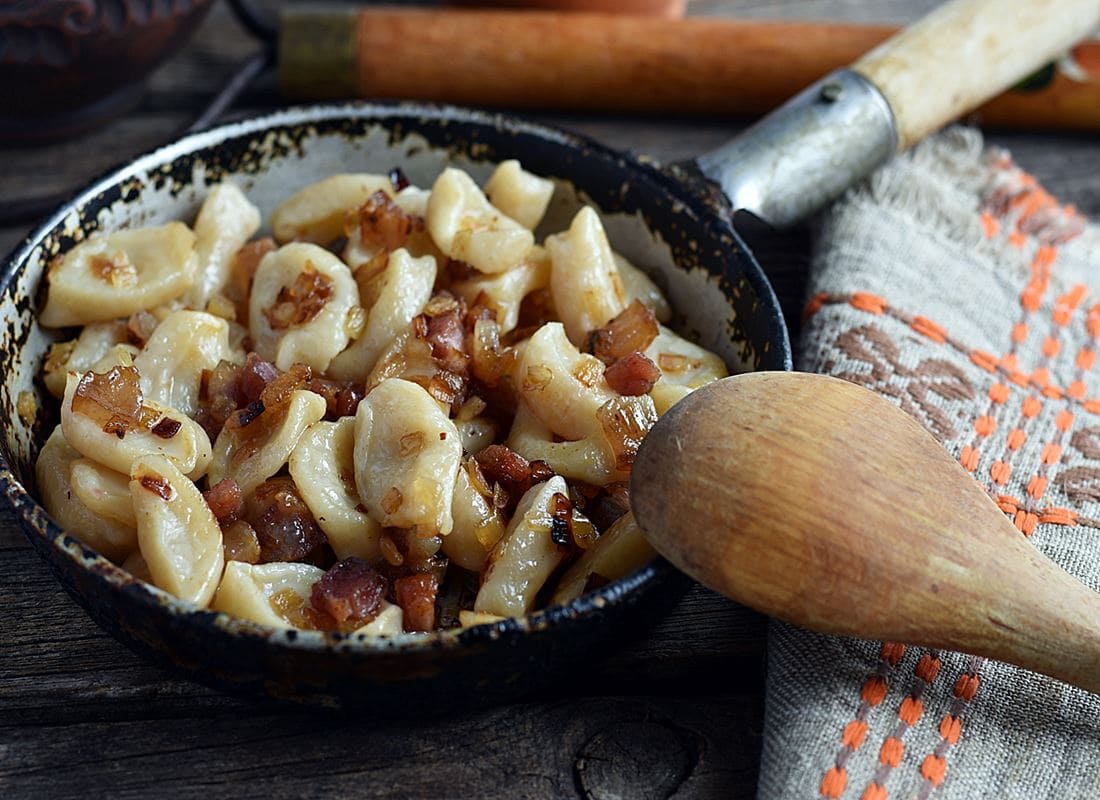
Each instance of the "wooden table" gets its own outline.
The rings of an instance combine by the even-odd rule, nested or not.
[[[435,797],[746,798],[754,795],[763,721],[764,618],[697,587],[644,638],[598,664],[578,667],[590,673],[581,690],[432,722],[386,723],[225,696],[153,667],[101,632],[65,594],[31,550],[11,512],[0,512],[0,794],[6,798],[75,797],[223,797],[382,796]],[[77,141],[36,149],[0,152],[0,188],[6,196],[71,188],[130,153],[137,153],[172,137],[255,46],[222,7],[217,7],[188,47],[155,73],[142,106],[103,130]],[[635,119],[555,114],[538,119],[580,131],[618,148],[636,150],[666,161],[701,153],[728,138],[741,124],[727,120]],[[989,138],[1012,149],[1019,162],[1086,213],[1100,213],[1100,144],[1095,137],[995,133]],[[936,4],[930,0],[696,0],[689,13],[904,23]],[[234,114],[266,110],[280,103],[269,81],[249,92]],[[795,235],[777,262],[787,268],[804,260],[804,235]],[[15,246],[27,227],[0,228],[0,252]],[[790,288],[788,302],[797,305],[796,288]]]

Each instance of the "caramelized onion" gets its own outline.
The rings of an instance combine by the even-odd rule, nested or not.
[[[308,323],[320,313],[334,292],[332,279],[315,268],[311,262],[307,261],[303,270],[298,275],[294,283],[281,288],[275,302],[271,307],[264,310],[264,314],[272,329],[280,330]]]
[[[241,519],[235,519],[222,528],[224,557],[226,561],[238,561],[251,564],[259,563],[261,556],[261,546],[256,532],[249,523]]]
[[[597,416],[607,441],[611,448],[615,458],[615,465],[618,470],[628,470],[632,465],[641,441],[657,420],[652,404],[640,402],[649,398],[621,397],[610,399],[597,410]]]
[[[138,370],[132,366],[115,366],[105,373],[86,372],[79,380],[72,399],[72,413],[89,417],[108,431],[122,438],[126,431],[141,425],[143,402]]]
[[[401,208],[384,192],[380,190],[369,197],[365,203],[349,215],[344,231],[350,238],[357,229],[362,243],[368,247],[378,249],[384,252],[391,252],[403,246],[412,232],[423,228],[423,220],[407,213]]]
[[[603,327],[590,332],[587,341],[587,350],[608,365],[635,352],[644,352],[659,334],[659,325],[652,311],[636,299],[630,305]]]

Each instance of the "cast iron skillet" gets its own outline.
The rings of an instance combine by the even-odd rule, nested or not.
[[[0,342],[0,412],[6,422],[0,444],[0,487],[16,511],[34,548],[46,559],[66,589],[102,627],[135,650],[210,686],[333,706],[368,707],[377,712],[435,712],[508,699],[561,675],[564,663],[591,655],[671,608],[687,581],[661,559],[568,605],[552,607],[522,618],[406,641],[372,641],[315,632],[280,632],[192,607],[133,578],[59,528],[33,497],[33,465],[40,445],[56,423],[56,405],[35,379],[54,334],[38,328],[36,318],[42,274],[50,259],[93,231],[192,219],[209,186],[223,178],[236,182],[268,218],[272,206],[302,185],[335,172],[404,170],[412,182],[427,187],[446,163],[463,167],[483,182],[497,161],[518,157],[526,168],[559,182],[546,230],[563,230],[581,198],[599,208],[614,246],[653,274],[680,315],[674,327],[724,356],[732,371],[791,369],[791,352],[777,301],[757,262],[729,224],[729,207],[648,164],[574,135],[510,118],[454,108],[411,105],[328,105],[289,110],[195,134],[139,158],[101,178],[57,210],[4,262],[0,275],[0,310],[7,323]],[[32,392],[40,410],[32,423],[19,417],[15,406],[21,392]]]

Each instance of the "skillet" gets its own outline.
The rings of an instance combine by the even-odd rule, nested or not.
[[[386,171],[399,165],[414,183],[427,186],[445,164],[461,166],[482,182],[496,162],[511,157],[559,184],[546,227],[559,230],[582,201],[598,207],[614,247],[651,272],[681,315],[675,327],[724,357],[732,371],[791,368],[790,347],[777,301],[759,266],[730,223],[731,204],[702,174],[713,175],[735,200],[782,224],[796,218],[921,134],[913,125],[896,123],[892,103],[859,72],[842,72],[810,88],[779,116],[757,126],[755,136],[669,172],[570,134],[498,115],[444,107],[401,105],[330,105],[293,109],[195,134],[137,159],[95,181],[47,218],[0,267],[0,312],[9,323],[0,340],[0,413],[6,421],[0,447],[0,488],[15,508],[33,544],[68,590],[104,628],[133,648],[208,685],[332,706],[368,708],[379,713],[435,713],[505,700],[563,675],[564,664],[596,653],[666,610],[687,584],[662,560],[575,601],[516,619],[409,640],[373,641],[316,632],[276,632],[187,605],[138,582],[58,528],[29,493],[37,449],[56,420],[34,378],[52,338],[34,321],[41,278],[48,261],[94,231],[192,218],[209,185],[226,178],[238,183],[267,216],[275,203],[306,183],[338,171]],[[41,411],[32,420],[20,417],[15,406],[28,391]],[[794,171],[781,192],[767,182]],[[769,157],[768,143],[782,145],[783,158]],[[951,6],[973,11],[977,0],[963,0]],[[1096,3],[1062,1],[1060,5],[1095,8]]]

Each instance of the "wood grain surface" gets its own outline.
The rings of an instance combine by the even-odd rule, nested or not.
[[[153,667],[101,632],[65,594],[29,546],[10,511],[0,510],[0,743],[0,796],[5,798],[174,797],[294,798],[303,797],[711,798],[748,798],[754,796],[763,717],[763,618],[698,587],[644,638],[598,664],[581,664],[559,692],[483,712],[431,722],[383,723],[369,718],[337,716],[219,694]],[[42,148],[0,151],[0,192],[5,198],[70,190],[129,155],[151,148],[177,133],[256,47],[219,4],[189,46],[155,73],[143,103],[122,119],[78,141]],[[558,114],[535,118],[587,134],[613,147],[643,152],[664,161],[687,157],[717,146],[744,124],[738,121]],[[1096,138],[993,133],[991,139],[1012,149],[1018,161],[1087,213],[1100,214],[1100,143]],[[901,24],[935,5],[935,0],[692,0],[690,14]],[[764,237],[766,266],[776,275],[788,308],[798,308],[799,278],[806,259],[806,234]],[[233,115],[272,109],[280,102],[271,79],[251,89]],[[8,252],[29,226],[0,228],[0,251]]]

